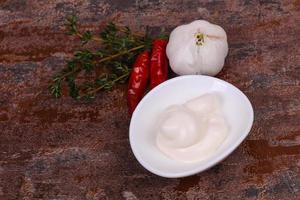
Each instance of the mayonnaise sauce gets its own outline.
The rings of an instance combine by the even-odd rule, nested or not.
[[[206,158],[216,151],[225,139],[228,134],[229,127],[223,116],[221,106],[220,100],[217,94],[213,93],[202,95],[187,102],[181,105],[174,105],[169,107],[164,111],[163,111],[159,117],[157,125],[157,130],[156,145],[164,154],[173,159],[179,161],[190,162],[202,160]]]

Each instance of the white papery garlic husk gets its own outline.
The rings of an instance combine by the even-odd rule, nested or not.
[[[171,68],[175,73],[179,75],[200,74],[213,76],[219,73],[223,67],[225,59],[228,53],[228,48],[227,37],[226,33],[223,28],[217,25],[208,22],[204,20],[197,20],[188,24],[179,26],[177,27],[171,32],[166,50],[167,55],[170,63]]]

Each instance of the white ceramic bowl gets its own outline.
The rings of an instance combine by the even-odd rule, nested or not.
[[[215,165],[227,157],[246,137],[250,131],[253,123],[253,109],[251,104],[247,97],[238,89],[234,86],[222,80],[213,77],[198,75],[190,75],[188,76],[182,76],[171,79],[161,84],[149,92],[139,103],[132,116],[129,132],[130,145],[135,156],[142,166],[154,174],[164,177],[173,178],[189,176],[203,171]],[[230,132],[223,144],[219,147],[213,155],[204,160],[196,162],[188,163],[172,160],[159,151],[155,144],[156,133],[153,128],[158,115],[167,107],[174,104],[181,104],[193,98],[209,92],[217,92],[221,96],[223,107],[223,112],[230,127]]]

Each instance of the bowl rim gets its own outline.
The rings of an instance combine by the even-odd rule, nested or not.
[[[147,93],[140,102],[133,113],[130,121],[129,132],[129,140],[132,151],[134,155],[138,161],[144,168],[153,173],[159,176],[167,178],[176,178],[190,176],[199,173],[208,169],[214,166],[229,156],[245,139],[249,134],[253,124],[254,118],[254,112],[253,107],[250,101],[246,95],[238,88],[232,84],[218,78],[204,75],[185,75],[183,76],[179,76],[168,80],[162,83]],[[144,101],[149,98],[152,94],[157,92],[161,88],[166,87],[174,82],[183,80],[184,79],[190,79],[192,78],[200,78],[211,79],[220,83],[224,84],[237,91],[241,97],[245,100],[246,105],[250,111],[249,122],[245,130],[236,141],[235,141],[224,151],[213,159],[209,161],[190,170],[182,172],[175,173],[163,172],[154,168],[149,164],[145,162],[141,155],[138,152],[135,147],[133,135],[133,124],[137,116],[138,111],[141,110]]]

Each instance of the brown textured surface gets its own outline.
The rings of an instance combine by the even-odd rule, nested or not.
[[[271,1],[267,0],[253,1],[136,0],[55,0],[44,1],[38,0],[0,0],[0,159],[0,199],[152,199],[296,199],[300,199],[300,32],[300,0]],[[95,102],[87,104],[75,101],[67,97],[57,100],[50,97],[46,90],[49,77],[62,68],[65,60],[81,43],[64,34],[64,22],[66,15],[77,11],[82,27],[97,32],[102,21],[117,18],[120,23],[142,31],[147,24],[154,32],[163,27],[169,30],[180,24],[199,18],[203,18],[223,26],[228,35],[230,49],[224,70],[217,76],[234,84],[247,94],[253,104],[255,111],[255,122],[250,135],[234,153],[221,163],[208,171],[191,177],[180,179],[165,179],[151,174],[141,167],[135,159],[130,149],[128,139],[128,126],[129,122],[124,97],[124,88],[117,88],[111,92],[100,93]]]

